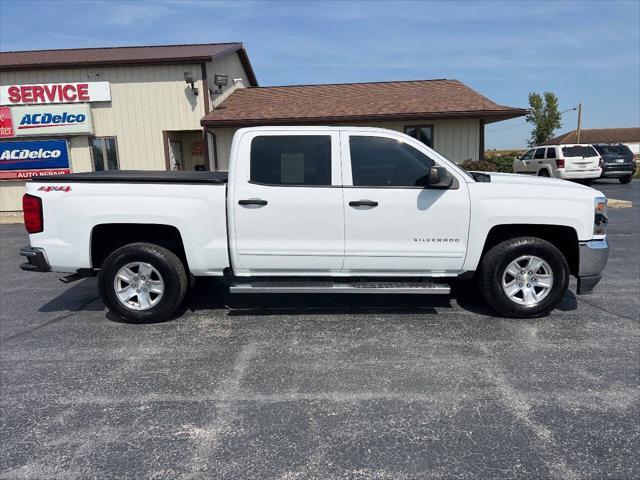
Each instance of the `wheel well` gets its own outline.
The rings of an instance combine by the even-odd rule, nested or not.
[[[483,250],[482,255],[491,248],[501,242],[512,238],[529,236],[543,239],[551,243],[560,250],[565,257],[572,275],[577,275],[579,266],[579,249],[577,233],[574,228],[567,226],[547,225],[515,224],[494,226],[489,232]]]
[[[149,224],[102,224],[94,227],[91,236],[91,259],[93,268],[99,268],[107,257],[115,250],[130,243],[143,242],[153,244],[164,247],[176,254],[188,270],[188,266],[182,238],[177,228],[169,225]]]

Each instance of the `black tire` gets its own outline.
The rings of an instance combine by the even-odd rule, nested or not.
[[[633,177],[632,175],[627,175],[629,176],[621,177],[619,178],[619,182],[622,184],[627,184],[631,182]]]
[[[543,177],[550,177],[549,173],[546,169],[542,169],[538,172],[538,176]]]
[[[132,243],[116,250],[109,255],[102,264],[99,275],[99,289],[102,300],[112,313],[124,320],[133,323],[151,323],[167,320],[171,317],[184,300],[188,285],[187,273],[183,264],[175,254],[165,248],[156,245],[145,243]],[[124,266],[133,262],[145,262],[153,266],[160,274],[164,283],[164,290],[157,304],[145,310],[136,310],[125,305],[117,298],[114,282],[118,271]]]
[[[551,243],[536,237],[520,237],[507,240],[491,248],[482,259],[478,278],[481,292],[488,304],[501,315],[509,317],[522,318],[528,318],[546,315],[558,305],[563,298],[567,290],[569,281],[569,270],[567,262],[563,254]],[[547,296],[538,303],[532,306],[521,305],[511,300],[504,291],[502,287],[502,278],[509,264],[523,255],[534,255],[545,261],[551,268],[554,278],[552,287]]]

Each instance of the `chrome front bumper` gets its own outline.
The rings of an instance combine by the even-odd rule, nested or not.
[[[579,260],[578,285],[577,294],[586,294],[590,293],[600,280],[608,258],[609,252],[608,242],[604,239],[600,240],[583,241],[579,242]]]

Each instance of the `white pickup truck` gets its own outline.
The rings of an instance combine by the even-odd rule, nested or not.
[[[232,142],[229,172],[97,172],[38,178],[28,182],[23,204],[30,245],[19,252],[28,259],[22,269],[70,273],[63,282],[98,274],[101,297],[111,312],[129,321],[153,321],[171,317],[183,300],[192,276],[224,276],[232,293],[449,293],[448,280],[476,278],[484,298],[500,314],[517,318],[548,314],[564,297],[571,274],[578,277],[578,293],[589,293],[600,279],[608,255],[606,198],[599,191],[562,180],[507,174],[468,173],[422,143],[401,133],[377,128],[331,127],[257,127],[238,130]]]

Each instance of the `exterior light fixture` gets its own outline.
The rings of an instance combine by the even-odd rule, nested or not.
[[[184,76],[185,82],[191,86],[192,93],[196,96],[198,95],[198,90],[196,86],[195,88],[195,82],[193,78],[193,76],[191,72],[184,72]]]
[[[223,87],[224,87],[228,85],[228,75],[216,74],[214,74],[213,83],[217,88],[217,90],[215,91],[211,90],[211,94],[216,94],[221,93]]]

